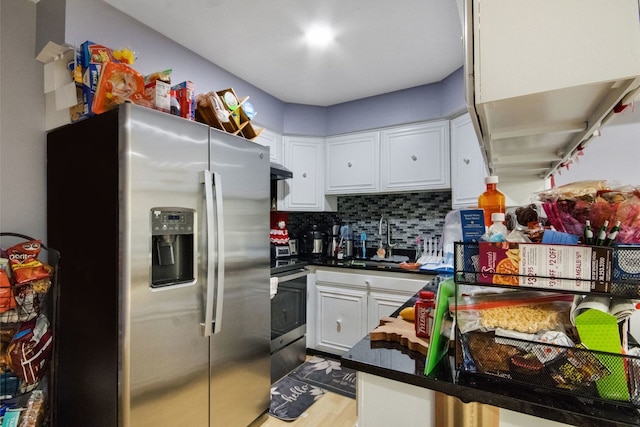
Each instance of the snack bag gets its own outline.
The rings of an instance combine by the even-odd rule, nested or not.
[[[92,106],[92,111],[98,114],[105,112],[127,101],[146,106],[150,106],[144,95],[144,79],[142,75],[132,68],[125,64],[113,62],[106,62],[102,67],[96,93]]]
[[[36,318],[23,323],[14,336],[8,348],[8,354],[11,370],[27,384],[32,385],[38,383],[43,376],[53,345],[53,340],[48,319],[43,314]]]
[[[11,286],[9,279],[4,269],[0,269],[0,314],[16,307],[16,303]]]
[[[17,244],[10,248],[6,251],[10,262],[10,266],[13,272],[14,284],[19,285],[25,284],[37,280],[49,278],[51,269],[37,259],[41,250],[41,241],[37,240],[30,241]]]

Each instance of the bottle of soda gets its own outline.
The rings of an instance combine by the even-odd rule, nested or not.
[[[478,197],[478,206],[484,210],[484,216],[485,226],[488,227],[492,224],[491,214],[495,213],[505,213],[506,207],[505,195],[497,189],[498,177],[496,176],[488,176],[485,178],[486,190]]]

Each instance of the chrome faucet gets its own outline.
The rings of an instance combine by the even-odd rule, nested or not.
[[[380,218],[379,225],[379,235],[381,236],[384,234],[382,233],[383,227],[383,222],[386,222],[386,244],[382,244],[386,251],[385,257],[388,258],[392,256],[393,247],[397,245],[391,243],[391,229],[388,217],[384,215]]]

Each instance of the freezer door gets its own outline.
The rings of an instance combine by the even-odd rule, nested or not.
[[[270,384],[270,306],[269,283],[270,254],[269,245],[269,214],[270,168],[268,148],[241,138],[211,129],[210,165],[214,178],[215,193],[222,195],[222,203],[215,215],[222,215],[223,231],[223,248],[214,247],[217,260],[222,252],[224,273],[222,304],[216,304],[215,323],[211,340],[211,426],[227,427],[246,426],[268,409]]]
[[[121,405],[120,425],[127,427],[176,426],[205,427],[209,425],[209,338],[202,335],[201,326],[204,320],[203,295],[207,279],[205,234],[200,225],[204,202],[202,176],[208,165],[209,128],[201,124],[130,104],[120,109],[120,182],[121,190],[120,219],[120,251],[122,270],[120,310],[121,314]],[[172,248],[159,248],[158,233],[152,233],[152,226],[163,214],[168,222],[181,220],[183,213],[194,215],[193,246],[188,241],[181,250],[195,246],[193,254],[167,252]],[[198,265],[190,271],[187,280],[177,280],[175,284],[160,282],[161,286],[152,284],[152,262],[167,266],[188,254]],[[153,260],[152,251],[160,251],[160,261]]]

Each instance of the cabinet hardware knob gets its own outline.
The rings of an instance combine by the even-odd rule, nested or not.
[[[336,328],[339,333],[341,330],[341,320],[337,320],[336,325],[337,323]]]
[[[470,159],[464,158],[463,160],[465,164],[469,164],[470,163]]]
[[[302,174],[303,178],[306,178],[307,177],[307,173],[305,172]]]
[[[365,283],[368,287],[369,286],[371,285],[369,280],[366,280]]]
[[[411,158],[414,162],[415,161],[417,160],[417,156],[413,155],[412,154]]]
[[[350,162],[348,162],[348,166],[349,168],[352,167],[352,163]]]

